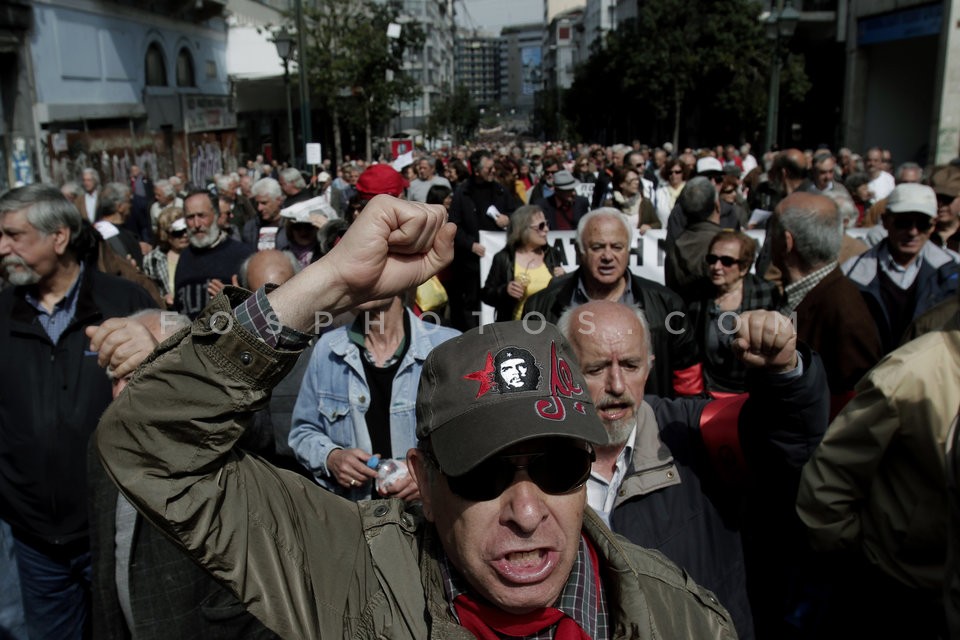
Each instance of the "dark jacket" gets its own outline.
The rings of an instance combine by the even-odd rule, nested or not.
[[[824,369],[809,350],[801,346],[805,375],[790,380],[758,373],[748,376],[750,398],[739,412],[735,403],[720,401],[730,410],[716,413],[707,421],[709,401],[700,399],[671,400],[649,396],[638,414],[638,431],[632,458],[611,515],[611,529],[638,545],[659,551],[689,573],[693,579],[715,592],[734,620],[741,638],[753,637],[752,614],[747,592],[747,577],[741,530],[746,490],[717,471],[726,465],[727,451],[713,447],[709,431],[730,430],[740,442],[745,468],[737,468],[734,473],[756,472],[755,480],[789,480],[775,504],[756,505],[781,519],[769,522],[770,532],[799,530],[793,516],[788,518],[801,467],[813,451],[827,427]],[[762,465],[754,463],[753,454],[769,456]],[[773,425],[767,418],[773,414],[779,418]],[[777,543],[772,538],[763,544],[775,547]]]
[[[676,395],[675,374],[696,367],[696,373],[700,373],[700,358],[689,318],[682,300],[668,288],[630,273],[632,291],[635,301],[643,309],[650,328],[652,349],[655,358],[645,389],[647,393],[670,397]],[[532,314],[539,314],[549,322],[555,323],[570,304],[580,281],[578,273],[574,272],[554,279],[548,287],[528,299],[524,307],[524,318],[530,318]],[[667,330],[667,321],[675,336]]]
[[[708,391],[743,392],[747,369],[733,352],[730,345],[732,338],[725,343],[722,338],[719,350],[708,351],[706,347],[710,328],[707,324],[712,320],[710,311],[715,295],[711,294],[694,300],[689,306],[691,321],[703,362],[705,385]],[[775,286],[749,272],[744,278],[741,311],[758,310],[775,310],[779,308],[780,294]]]
[[[940,302],[957,293],[960,276],[960,267],[949,254],[927,241],[917,259],[923,261],[915,282],[914,307],[911,320],[915,319]],[[898,347],[902,336],[894,334],[890,318],[882,298],[879,277],[878,251],[887,243],[885,238],[881,243],[873,247],[865,253],[847,261],[841,267],[845,275],[856,284],[865,300],[879,331],[884,354]]]
[[[680,234],[667,243],[664,273],[666,286],[681,296],[688,304],[701,296],[709,284],[707,266],[704,260],[714,237],[724,229],[720,225],[710,220],[702,220],[688,225]]]
[[[85,327],[156,305],[142,288],[125,280],[101,273],[89,266],[84,269],[74,319],[55,345],[37,320],[38,312],[25,300],[26,286],[7,289],[0,294],[0,351],[4,364],[0,369],[0,483],[0,518],[8,522],[16,532],[54,544],[63,544],[84,539],[87,534],[86,482],[86,450],[89,437],[111,399],[111,383],[97,363],[97,355],[89,350],[90,342],[84,332]]]
[[[574,198],[571,211],[572,215],[572,220],[566,220],[566,226],[570,229],[576,229],[581,217],[590,211],[590,202],[583,196],[576,195]],[[555,195],[544,199],[539,203],[544,213],[545,218],[551,229],[559,229],[557,221],[558,212],[555,201]]]
[[[479,274],[479,258],[472,251],[472,244],[478,242],[480,230],[502,231],[486,213],[490,205],[496,206],[498,212],[508,215],[513,211],[509,196],[498,182],[479,184],[472,177],[459,185],[454,193],[449,214],[449,220],[457,225],[454,246],[455,251],[454,260],[457,269],[465,269]]]
[[[507,247],[500,251],[494,256],[492,265],[486,281],[481,291],[481,301],[495,308],[495,321],[512,320],[518,300],[510,296],[507,292],[507,286],[514,278],[515,252],[513,248]],[[544,262],[547,268],[552,272],[555,267],[563,266],[564,256],[554,247],[547,245],[544,255]]]

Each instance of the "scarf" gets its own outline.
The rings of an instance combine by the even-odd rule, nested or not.
[[[454,607],[462,625],[479,640],[499,640],[498,634],[521,638],[534,635],[556,624],[555,640],[591,640],[574,619],[555,607],[548,607],[525,614],[510,614],[483,602],[478,601],[468,594],[461,594],[454,599]],[[596,583],[599,588],[600,580],[597,555],[589,541],[584,537],[588,549],[592,569]]]

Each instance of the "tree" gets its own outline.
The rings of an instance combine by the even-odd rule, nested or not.
[[[444,96],[432,105],[432,112],[427,123],[428,137],[435,137],[445,130],[452,135],[454,145],[462,144],[475,133],[480,124],[481,114],[468,89],[462,85],[457,85],[452,94]]]
[[[334,156],[339,163],[342,156],[341,128],[344,123],[363,126],[366,137],[367,157],[371,155],[372,130],[387,123],[395,114],[394,105],[416,95],[418,85],[403,68],[403,57],[406,51],[423,48],[424,34],[418,23],[402,21],[400,3],[395,0],[383,3],[372,0],[317,0],[304,8],[304,16],[307,26],[307,51],[301,57],[301,63],[307,65],[311,90],[330,116],[334,137]],[[399,39],[388,38],[387,29],[389,24],[403,22]]]
[[[677,148],[684,128],[688,137],[697,135],[697,122],[709,122],[713,131],[729,137],[741,135],[764,120],[772,47],[765,37],[757,16],[759,6],[752,0],[659,0],[640,3],[637,18],[622,25],[608,35],[603,45],[578,69],[563,110],[576,124],[581,135],[594,136],[615,133],[625,140],[624,130],[630,130],[630,138],[668,133]],[[809,86],[800,64],[788,64],[782,77],[790,89],[786,99],[801,100]],[[616,95],[609,108],[596,109],[598,96]]]

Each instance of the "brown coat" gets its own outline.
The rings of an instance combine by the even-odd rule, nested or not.
[[[820,354],[827,373],[828,385],[832,394],[831,418],[850,399],[852,390],[861,377],[879,361],[883,353],[880,339],[875,322],[856,285],[849,281],[837,267],[805,296],[796,309],[796,323],[798,338]]]

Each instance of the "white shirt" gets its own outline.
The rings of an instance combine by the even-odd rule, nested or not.
[[[633,453],[637,431],[635,426],[632,430],[627,442],[618,455],[614,472],[612,477],[609,481],[593,470],[587,481],[587,503],[608,526],[610,526],[610,519],[618,492],[620,486],[627,472]]]
[[[84,192],[85,206],[89,221],[92,223],[96,220],[96,210],[98,198],[98,194],[95,190],[92,194],[90,193]]]
[[[873,195],[873,203],[888,197],[895,187],[895,181],[893,176],[885,171],[881,171],[879,175],[868,183],[869,188]]]

